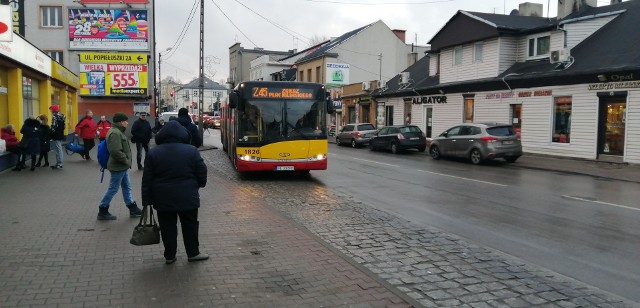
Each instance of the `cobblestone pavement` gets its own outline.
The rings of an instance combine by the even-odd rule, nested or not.
[[[121,195],[115,197],[111,207],[118,220],[107,222],[96,221],[97,203],[108,184],[100,184],[97,162],[84,162],[75,157],[68,158],[62,170],[39,169],[34,172],[5,172],[0,175],[0,268],[0,307],[309,307],[623,307],[640,307],[638,303],[628,301],[493,250],[475,245],[460,238],[428,227],[414,225],[391,214],[371,208],[350,196],[331,192],[312,178],[291,178],[271,175],[241,179],[232,169],[222,150],[202,151],[209,168],[209,184],[202,192],[200,243],[202,250],[213,256],[209,261],[187,264],[180,239],[178,263],[168,266],[164,264],[161,245],[136,247],[127,243],[137,219],[128,219]],[[141,172],[131,171],[135,199],[139,200]]]
[[[503,253],[469,243],[463,239],[428,227],[417,226],[393,215],[370,207],[349,196],[329,191],[312,179],[305,181],[291,181],[284,177],[273,179],[269,176],[259,176],[239,181],[233,170],[223,165],[215,165],[219,172],[226,174],[229,179],[237,182],[246,194],[264,201],[312,232],[359,265],[396,287],[414,300],[416,306],[435,307],[640,307],[638,303],[629,301],[561,275],[527,263]]]
[[[219,150],[202,151],[209,168],[209,184],[201,191],[203,203],[200,213],[200,249],[212,255],[209,261],[188,263],[179,238],[178,262],[165,266],[161,245],[138,247],[128,244],[136,219],[129,218],[120,193],[115,197],[111,205],[111,212],[119,217],[114,221],[96,221],[97,203],[108,185],[100,182],[97,162],[84,162],[76,157],[68,157],[62,170],[40,168],[36,171],[6,172],[0,175],[0,298],[0,307],[410,307],[403,294],[383,281],[351,264],[311,234],[264,205],[263,201],[236,189],[239,183],[220,175],[218,170],[229,165]],[[139,200],[141,172],[131,171],[135,199]]]

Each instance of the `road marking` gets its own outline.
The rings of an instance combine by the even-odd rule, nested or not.
[[[595,200],[591,200],[587,198],[575,197],[576,196],[563,195],[562,197],[564,198],[576,200],[581,201],[596,203],[600,204],[613,206],[632,210],[640,211],[640,209],[623,205],[616,204],[612,203]]]
[[[476,182],[486,184],[499,186],[504,187],[508,186],[508,185],[491,182],[479,180],[468,178],[456,176],[445,174],[434,172],[417,169],[416,170],[416,171],[425,173],[429,173],[435,175],[443,176],[448,177],[464,180]],[[393,167],[403,168],[401,166],[374,161],[363,159],[357,158],[353,158],[351,159],[362,161],[378,164]]]

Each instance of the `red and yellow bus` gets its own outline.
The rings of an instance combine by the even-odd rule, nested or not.
[[[295,171],[326,170],[328,146],[327,133],[327,113],[333,113],[333,106],[328,100],[328,95],[324,86],[315,83],[257,81],[247,81],[239,84],[230,94],[228,98],[221,106],[221,136],[223,148],[238,172],[264,171]]]

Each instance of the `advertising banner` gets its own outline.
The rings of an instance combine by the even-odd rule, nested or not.
[[[24,0],[0,0],[0,4],[7,5],[11,6],[12,14],[11,12],[12,18],[12,26],[13,32],[19,33],[20,35],[25,36],[25,25]]]
[[[143,54],[132,54],[120,53],[116,54],[108,53],[80,53],[80,95],[87,96],[148,96],[148,66],[146,63],[146,55],[144,55],[145,62],[136,63],[127,62],[127,59],[136,59]],[[95,58],[104,59],[103,63],[96,63],[92,62]]]
[[[70,49],[95,50],[116,50],[120,51],[149,50],[149,35],[147,17],[147,10],[141,10],[89,9],[84,8],[82,9],[68,9],[68,16]]]
[[[349,85],[349,75],[350,65],[341,63],[326,63],[326,86],[332,86]]]
[[[0,5],[0,41],[9,42],[13,40],[13,36],[12,35],[13,31],[12,26],[12,12],[11,8],[7,5]]]

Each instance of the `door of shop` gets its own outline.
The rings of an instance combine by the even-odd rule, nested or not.
[[[626,95],[624,96],[600,96],[599,103],[598,139],[598,154],[622,156],[624,155],[624,147],[626,127]]]
[[[425,126],[425,130],[426,138],[433,138],[432,134],[433,116],[433,108],[430,106],[425,106],[424,109],[425,121],[424,119]]]

